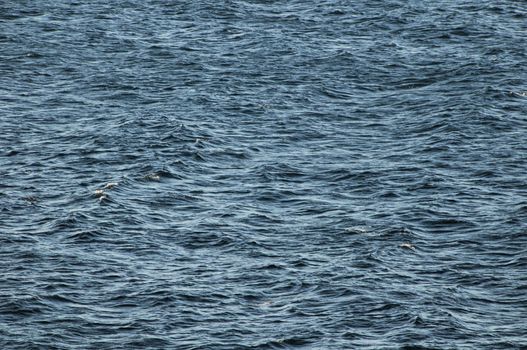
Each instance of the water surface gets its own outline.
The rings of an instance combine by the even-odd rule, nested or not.
[[[527,69],[527,6],[520,1],[272,1],[256,0],[208,1],[71,1],[9,1],[0,3],[0,343],[3,349],[485,349],[519,349],[527,347]]]

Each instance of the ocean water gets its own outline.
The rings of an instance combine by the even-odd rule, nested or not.
[[[406,1],[153,0],[0,1],[0,349],[527,349],[527,2],[510,0]]]

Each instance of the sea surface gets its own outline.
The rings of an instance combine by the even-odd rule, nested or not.
[[[0,0],[0,349],[527,349],[527,1],[333,0],[205,0],[185,1],[151,0],[20,1]]]

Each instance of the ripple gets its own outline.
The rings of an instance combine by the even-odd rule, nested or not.
[[[228,349],[351,348],[466,349],[507,349],[524,347],[526,240],[526,160],[525,9],[519,4],[467,0],[461,3],[402,2],[346,3],[342,1],[294,2],[247,0],[220,2],[205,0],[191,3],[131,0],[117,4],[95,0],[72,3],[62,1],[0,5],[0,267],[4,276],[0,288],[0,348],[133,349],[137,348]]]

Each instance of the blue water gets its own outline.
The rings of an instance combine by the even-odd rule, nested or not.
[[[160,0],[0,1],[0,349],[527,349],[527,4],[522,1],[396,1]]]

